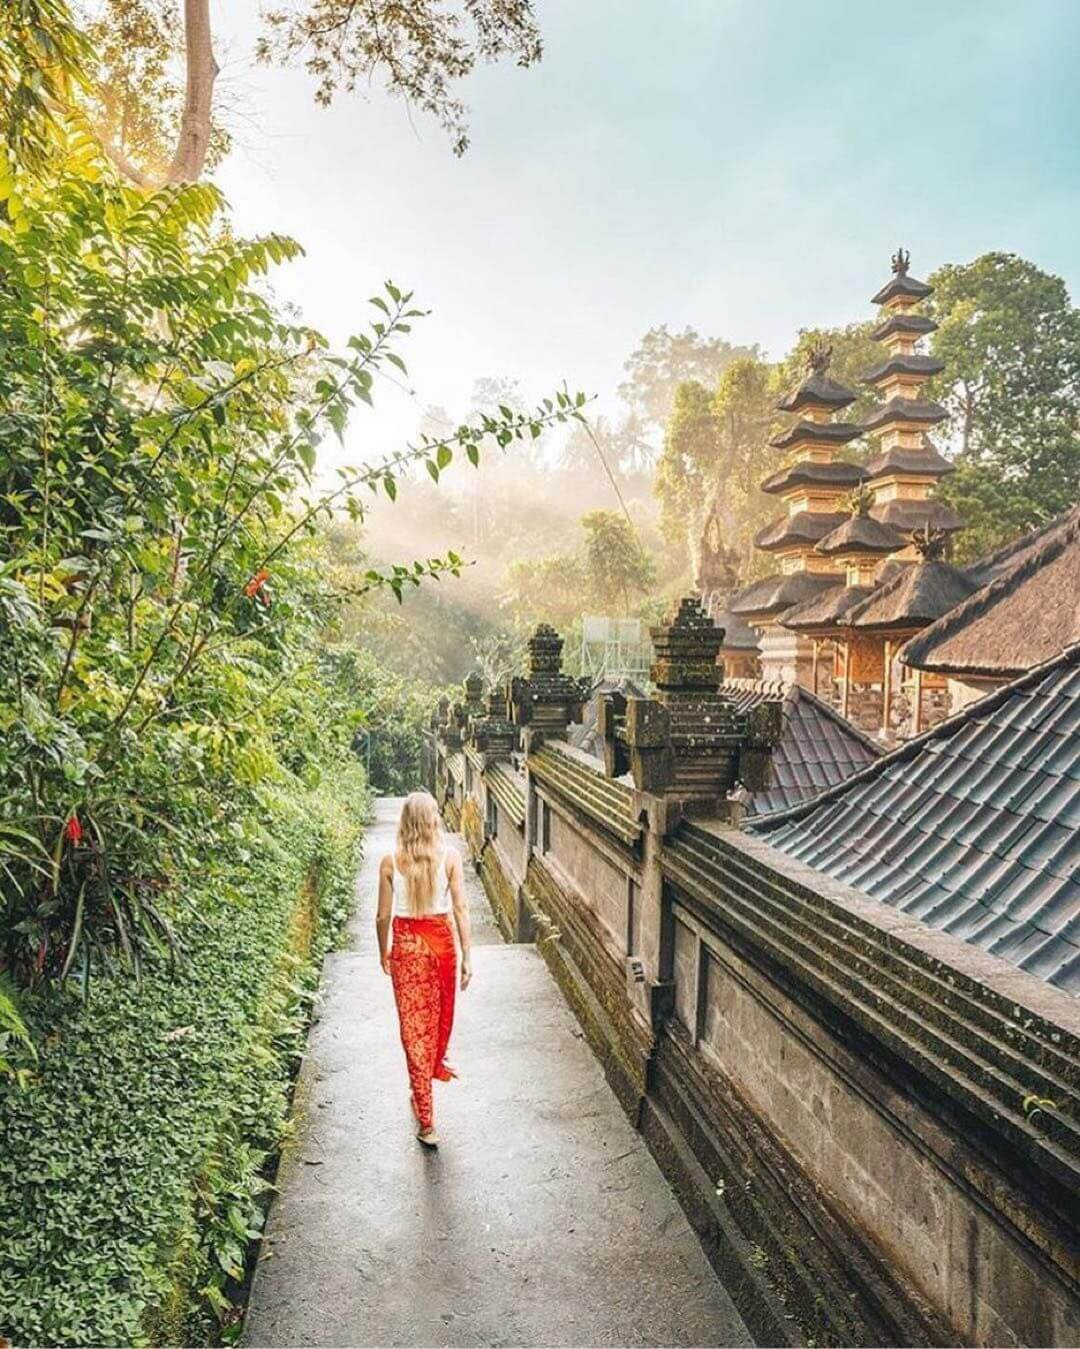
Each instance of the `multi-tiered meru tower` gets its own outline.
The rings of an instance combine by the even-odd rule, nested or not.
[[[778,403],[778,410],[796,416],[796,422],[769,444],[793,456],[793,463],[763,481],[762,490],[781,499],[787,512],[766,526],[754,539],[757,547],[772,554],[778,565],[776,573],[746,588],[732,599],[730,609],[760,631],[762,672],[768,678],[810,684],[812,651],[806,640],[778,624],[780,616],[793,606],[809,600],[843,580],[835,560],[817,550],[817,545],[847,520],[847,497],[866,477],[866,469],[838,458],[843,447],[861,434],[861,426],[837,417],[857,399],[855,393],[828,375],[831,348],[819,346],[809,352],[807,373],[800,383]]]
[[[914,531],[930,528],[951,532],[960,527],[960,520],[945,503],[931,499],[930,493],[952,468],[930,439],[927,431],[947,419],[947,409],[925,396],[924,384],[943,369],[943,362],[918,350],[918,342],[936,330],[936,323],[918,310],[933,288],[909,274],[910,254],[901,248],[892,256],[892,276],[871,301],[881,306],[880,321],[871,336],[886,349],[886,359],[866,375],[865,381],[885,400],[864,422],[862,430],[876,440],[878,451],[867,465],[867,481],[874,494],[870,515],[881,524],[891,526],[906,536],[906,546],[900,556],[914,561],[916,554],[910,543]]]

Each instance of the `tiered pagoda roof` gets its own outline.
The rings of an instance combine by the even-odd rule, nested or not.
[[[788,510],[759,531],[754,541],[757,548],[778,555],[782,572],[738,591],[727,607],[732,614],[766,625],[791,605],[806,601],[834,583],[834,568],[828,557],[815,552],[816,545],[845,522],[844,497],[867,478],[864,468],[835,459],[838,449],[861,434],[859,425],[835,420],[836,414],[856,401],[857,394],[827,374],[832,350],[818,345],[808,353],[806,375],[777,405],[780,411],[798,415],[796,423],[770,442],[773,447],[790,453],[795,461],[764,479],[761,490],[781,498]]]
[[[803,486],[823,486],[848,490],[861,484],[868,476],[865,467],[845,462],[821,462],[809,460],[797,463],[772,474],[761,483],[761,490],[767,494],[780,495],[792,488]]]
[[[952,464],[943,457],[929,438],[924,436],[921,446],[913,449],[895,445],[873,457],[865,464],[864,473],[868,479],[882,478],[887,476],[907,474],[933,477],[939,479],[954,471]]]
[[[728,607],[732,614],[761,618],[777,615],[792,606],[811,598],[836,585],[835,573],[797,571],[788,574],[772,575],[749,584],[733,596]]]
[[[876,520],[868,514],[856,511],[818,543],[816,551],[826,556],[846,556],[859,554],[876,555],[888,555],[904,547],[907,541],[898,531]]]
[[[780,517],[758,532],[754,540],[755,546],[765,551],[771,551],[790,548],[794,544],[816,544],[847,519],[843,512],[800,511],[793,514]]]
[[[830,351],[815,348],[809,356],[810,371],[800,383],[777,403],[778,410],[794,414],[805,409],[818,409],[823,408],[837,411],[855,402],[857,395],[851,390],[826,374]]]
[[[873,586],[854,584],[850,585],[842,583],[833,584],[819,595],[792,608],[782,617],[782,625],[792,630],[812,635],[822,635],[838,626],[851,609],[869,597],[873,592]]]
[[[892,258],[893,277],[875,294],[872,302],[883,306],[883,316],[871,336],[886,348],[886,358],[864,378],[885,400],[863,420],[863,430],[879,439],[880,449],[867,465],[867,481],[876,491],[871,513],[877,521],[906,535],[926,526],[949,531],[960,527],[960,520],[946,504],[929,500],[929,489],[952,468],[925,434],[928,429],[946,420],[949,412],[938,402],[924,396],[923,385],[944,368],[942,361],[917,349],[918,340],[936,331],[936,322],[914,309],[933,292],[931,286],[909,275],[909,254],[901,248]]]
[[[890,580],[875,587],[864,600],[849,610],[842,620],[845,626],[864,631],[917,630],[939,618],[971,595],[977,586],[964,572],[942,560],[944,534],[927,529],[913,538],[920,555],[917,562],[899,572]]]

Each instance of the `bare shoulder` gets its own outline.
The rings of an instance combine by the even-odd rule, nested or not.
[[[445,868],[448,876],[452,876],[456,873],[462,874],[462,862],[461,855],[456,847],[452,844],[448,844],[445,857]]]
[[[393,875],[394,865],[393,855],[388,853],[383,856],[380,861],[379,870],[380,877],[389,877]]]

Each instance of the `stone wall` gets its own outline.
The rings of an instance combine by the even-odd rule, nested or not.
[[[607,768],[553,735],[526,728],[515,750],[475,761],[472,784],[458,795],[461,751],[436,739],[435,781],[445,784],[446,815],[464,820],[470,848],[505,934],[537,942],[627,1110],[676,1187],[693,1225],[758,1341],[773,1344],[1080,1344],[1080,1016],[1074,999],[991,957],[810,871],[725,823],[722,790],[704,800],[702,736],[692,736],[694,800],[671,794],[678,769],[664,777],[664,706],[606,709]],[[740,748],[728,723],[715,743],[718,763],[763,752],[748,725]],[[1032,1111],[1035,1097],[1054,1106]]]

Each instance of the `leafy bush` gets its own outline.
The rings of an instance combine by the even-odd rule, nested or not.
[[[26,1091],[0,1084],[0,1332],[23,1344],[197,1343],[213,1335],[212,1308],[224,1318],[226,1338],[238,1327],[227,1296],[244,1265],[246,1241],[259,1232],[267,1158],[282,1139],[289,1079],[302,1045],[321,956],[340,931],[352,899],[358,836],[366,805],[362,771],[355,764],[314,790],[262,789],[259,821],[234,827],[230,840],[219,843],[213,874],[200,883],[177,926],[185,955],[183,978],[170,979],[165,958],[150,958],[141,987],[120,973],[98,980],[87,1004],[66,985],[49,985],[22,1003],[39,1048],[38,1081]]]
[[[352,406],[371,402],[373,381],[383,362],[404,367],[392,345],[420,313],[391,282],[371,301],[377,316],[342,356],[330,354],[321,335],[281,316],[261,278],[301,250],[277,234],[246,241],[230,234],[218,190],[204,183],[140,193],[119,183],[86,139],[39,174],[18,168],[0,152],[0,820],[0,967],[25,986],[56,977],[87,981],[117,953],[136,976],[147,955],[172,948],[171,916],[162,898],[205,862],[208,820],[227,824],[248,806],[251,787],[297,757],[280,732],[281,705],[312,671],[311,655],[344,598],[323,576],[311,534],[338,506],[360,518],[362,486],[395,497],[400,467],[422,460],[435,480],[460,447],[475,464],[486,437],[502,445],[573,415],[578,405],[565,393],[533,415],[506,410],[358,469],[342,469],[339,483],[320,492],[312,479],[321,435],[342,432]],[[454,554],[365,571],[349,579],[350,594],[385,585],[395,595],[460,564]]]

